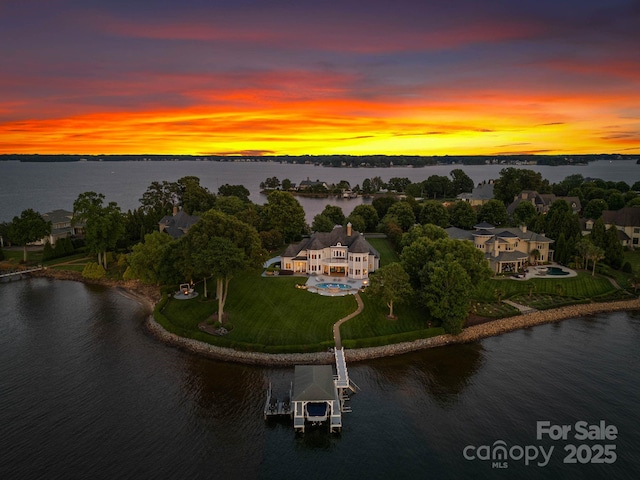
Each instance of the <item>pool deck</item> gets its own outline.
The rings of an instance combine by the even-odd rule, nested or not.
[[[548,264],[550,265],[530,266],[528,267],[526,273],[520,275],[522,276],[513,276],[507,277],[514,280],[525,281],[534,278],[549,278],[556,279],[569,278],[577,276],[577,272],[565,266],[562,266],[558,264]],[[553,267],[560,268],[568,273],[568,275],[551,275],[547,273],[549,267]]]
[[[354,279],[346,277],[336,277],[325,275],[310,275],[306,283],[307,289],[312,292],[328,296],[343,296],[357,293],[362,288],[363,280],[359,279]],[[350,289],[340,289],[336,288],[334,289],[318,288],[317,285],[324,283],[346,284],[350,286]]]

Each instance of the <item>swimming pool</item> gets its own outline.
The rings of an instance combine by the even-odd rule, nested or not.
[[[551,275],[560,276],[569,275],[569,272],[566,271],[559,267],[558,267],[551,266],[547,268],[546,275]]]
[[[354,287],[352,286],[347,284],[337,283],[333,283],[326,282],[322,283],[319,283],[315,285],[316,288],[327,289],[336,289],[345,290],[349,290]]]

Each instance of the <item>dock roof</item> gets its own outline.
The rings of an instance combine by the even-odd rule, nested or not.
[[[296,365],[295,370],[293,401],[308,401],[312,402],[331,401],[335,399],[335,389],[333,381],[333,368],[329,365]]]

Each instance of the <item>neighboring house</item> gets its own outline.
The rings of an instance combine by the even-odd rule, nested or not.
[[[328,189],[328,185],[324,182],[319,180],[314,181],[310,181],[309,177],[307,177],[307,179],[300,182],[300,183],[297,189],[299,191],[303,191],[308,189],[322,187],[326,189]]]
[[[536,191],[529,190],[525,190],[515,197],[513,202],[506,208],[509,215],[512,215],[518,205],[522,202],[530,202],[535,208],[538,213],[547,213],[554,202],[560,200],[566,201],[572,209],[573,214],[581,211],[582,207],[579,197],[558,197],[554,194],[541,194]]]
[[[63,238],[81,236],[83,233],[83,225],[72,225],[73,213],[62,209],[52,211],[42,214],[43,219],[46,221],[51,222],[51,233],[46,237],[33,244],[44,245],[48,241],[53,247],[58,240]]]
[[[357,279],[366,279],[370,273],[379,268],[379,254],[359,232],[353,230],[349,222],[346,227],[337,225],[331,232],[316,232],[310,237],[299,243],[290,245],[282,255],[281,268],[296,273],[320,274],[336,276],[342,276]]]
[[[603,221],[607,229],[614,224],[618,230],[618,235],[623,246],[628,246],[634,249],[640,247],[640,205],[633,207],[625,207],[619,210],[606,210],[602,212]],[[585,223],[583,234],[587,234],[592,231],[594,220],[588,219]]]
[[[165,232],[175,239],[179,238],[186,234],[189,228],[199,220],[199,217],[189,215],[182,210],[178,211],[175,207],[173,215],[168,215],[162,218],[159,223],[159,228],[160,232]]]
[[[465,201],[471,204],[471,206],[481,206],[488,202],[489,200],[493,199],[494,185],[493,180],[490,180],[489,183],[484,182],[475,187],[471,193],[461,193],[456,197],[460,200]]]
[[[517,271],[532,263],[553,261],[553,251],[550,247],[553,240],[543,235],[528,231],[526,226],[518,228],[496,228],[490,224],[483,222],[474,227],[475,231],[462,230],[456,227],[450,227],[445,230],[451,238],[461,240],[469,240],[473,242],[475,247],[483,251],[491,269],[497,274]]]

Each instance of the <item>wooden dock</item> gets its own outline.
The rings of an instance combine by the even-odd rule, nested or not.
[[[33,272],[43,270],[43,266],[39,266],[37,267],[31,268],[29,269],[12,272],[1,274],[0,275],[0,279],[6,279],[11,280],[11,278],[15,276],[19,276]]]
[[[291,401],[292,393],[292,384],[290,388],[289,394],[280,399],[274,396],[273,395],[271,381],[267,391],[267,397],[264,409],[264,418],[277,417],[287,416],[291,417],[293,413]]]
[[[289,395],[280,400],[273,395],[271,382],[269,385],[264,410],[264,418],[288,416],[292,418],[295,432],[304,432],[306,424],[316,425],[329,424],[329,432],[339,432],[342,427],[342,414],[353,411],[347,403],[350,399],[351,394],[356,393],[359,388],[354,382],[349,379],[344,352],[343,348],[335,348],[334,353],[336,365],[334,374],[330,365],[299,365],[295,367],[295,381],[290,388]]]

